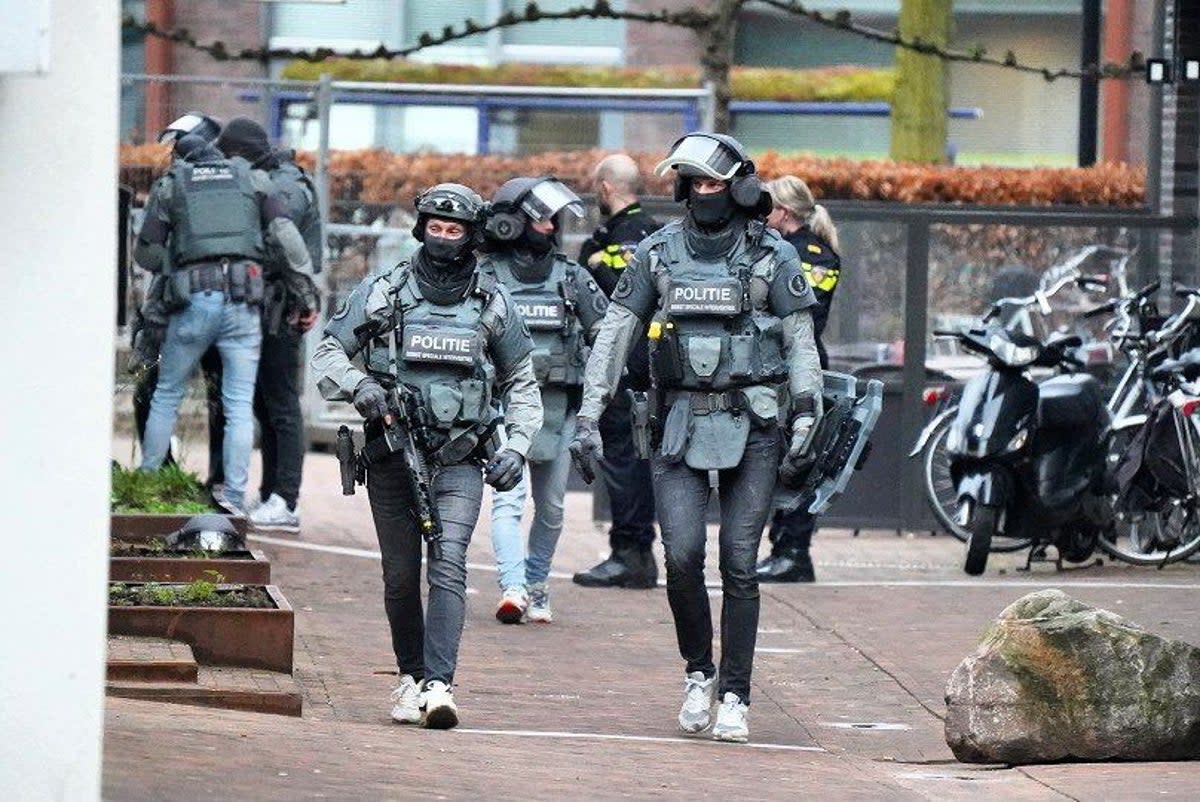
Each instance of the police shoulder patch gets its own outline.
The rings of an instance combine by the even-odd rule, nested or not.
[[[808,284],[803,275],[796,273],[791,276],[788,281],[788,287],[790,292],[797,297],[804,297],[808,291]]]
[[[633,284],[631,274],[626,271],[621,277],[615,287],[613,293],[613,297],[617,299],[622,299],[631,295],[633,290]]]
[[[341,303],[332,317],[333,320],[337,320],[346,317],[349,312],[350,305],[349,303],[350,299],[348,295]]]

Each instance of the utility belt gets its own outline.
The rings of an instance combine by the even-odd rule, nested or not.
[[[427,427],[422,427],[423,437],[418,445],[431,466],[440,468],[463,463],[483,464],[491,460],[500,449],[499,428],[504,419],[497,417],[491,424],[480,424],[452,438],[441,433],[433,434]],[[376,421],[364,425],[365,444],[359,453],[366,466],[377,465],[393,457],[397,452],[396,445],[384,436],[382,424]]]
[[[756,407],[747,396],[747,390],[738,389],[710,392],[675,389],[654,389],[644,393],[631,391],[631,420],[633,445],[639,458],[648,458],[656,450],[668,461],[686,460],[692,468],[707,469],[731,467],[739,461],[750,429],[765,429],[779,426],[777,399],[772,392],[767,404]]]
[[[205,261],[182,266],[173,271],[169,277],[167,292],[170,307],[176,311],[183,309],[190,303],[190,294],[197,292],[224,292],[229,302],[257,306],[263,303],[265,291],[265,282],[261,265],[246,259],[223,258],[216,261]]]

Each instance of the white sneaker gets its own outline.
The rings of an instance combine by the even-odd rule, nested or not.
[[[505,624],[518,624],[522,622],[529,604],[529,598],[525,588],[520,586],[516,586],[505,589],[495,613],[497,620]]]
[[[235,516],[245,516],[245,511],[241,504],[234,502],[227,496],[223,485],[215,485],[211,492],[212,497],[214,502],[220,510],[227,514]]]
[[[417,724],[421,722],[420,687],[411,675],[405,674],[400,677],[399,685],[391,694],[392,707],[391,716],[396,723],[405,724]]]
[[[546,623],[552,622],[553,618],[552,612],[550,607],[548,586],[545,582],[529,585],[529,603],[526,615],[526,620],[531,622]]]
[[[689,673],[685,680],[685,697],[678,718],[679,727],[684,733],[694,734],[704,730],[711,724],[711,710],[714,700],[716,688],[716,676],[705,678],[702,672],[697,671]]]
[[[713,739],[722,741],[744,743],[748,741],[748,731],[747,718],[748,706],[742,702],[736,694],[727,691],[717,713],[717,719],[712,732]]]
[[[248,516],[249,523],[254,529],[298,533],[300,529],[300,523],[298,515],[289,509],[285,500],[274,492],[267,500],[256,507]]]
[[[425,728],[440,729],[449,729],[455,727],[458,723],[457,707],[454,702],[451,689],[443,682],[435,680],[425,683],[424,690],[421,696],[421,707],[424,713],[422,724]]]

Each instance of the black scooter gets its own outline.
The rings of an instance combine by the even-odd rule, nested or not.
[[[1046,560],[1046,546],[1056,546],[1057,562],[1085,562],[1093,553],[1100,532],[1114,524],[1110,493],[1106,492],[1106,455],[1111,423],[1100,383],[1086,374],[1060,375],[1035,384],[1027,373],[1034,367],[1077,369],[1083,365],[1068,352],[1082,343],[1078,336],[1053,335],[1044,342],[1023,333],[987,323],[983,327],[934,333],[957,339],[964,348],[987,358],[988,369],[967,382],[947,442],[951,478],[957,490],[957,521],[969,534],[964,569],[968,575],[984,573],[993,536],[1030,539],[1032,545],[1026,567],[1036,560]]]

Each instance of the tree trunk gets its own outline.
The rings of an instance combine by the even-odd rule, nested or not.
[[[890,155],[894,160],[927,163],[940,163],[946,160],[947,116],[949,93],[948,69],[943,59],[898,46],[896,55],[897,79],[895,95],[892,102]],[[953,0],[902,0],[899,22],[899,32],[903,38],[943,46],[948,45],[953,22]]]
[[[703,50],[701,57],[702,81],[706,84],[711,82],[714,88],[714,132],[732,133],[732,119],[729,110],[729,103],[732,96],[730,72],[734,57],[737,15],[743,0],[721,0],[713,10],[711,20],[708,25],[697,31]]]

